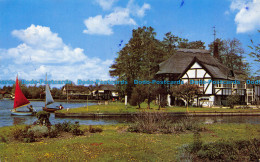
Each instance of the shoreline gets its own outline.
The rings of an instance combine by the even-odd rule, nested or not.
[[[132,118],[140,113],[63,113],[55,112],[55,117],[62,118],[102,118],[124,118],[128,117]],[[190,113],[184,112],[164,112],[168,115],[172,117],[194,116],[200,117],[201,116],[260,116],[260,112],[188,112]]]

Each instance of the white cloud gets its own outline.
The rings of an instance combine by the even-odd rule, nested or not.
[[[1,59],[1,66],[6,67],[0,69],[0,74],[1,78],[10,79],[14,79],[13,77],[19,74],[20,78],[29,79],[44,79],[43,77],[47,71],[49,76],[53,77],[49,79],[69,79],[75,82],[78,79],[109,79],[108,70],[109,72],[109,66],[114,62],[111,60],[102,60],[98,58],[90,58],[85,54],[83,49],[79,48],[72,48],[63,43],[62,39],[55,33],[51,32],[50,28],[47,27],[31,25],[31,26],[24,30],[14,30],[12,34],[24,42],[16,47],[8,49],[0,49]]]
[[[97,17],[91,17],[85,20],[84,22],[85,26],[86,24],[87,30],[82,31],[87,34],[96,34],[105,35],[109,35],[113,34],[113,32],[112,27],[116,25],[136,25],[136,22],[131,18],[130,17],[129,10],[127,9],[118,9],[116,10],[110,14],[105,16],[104,18],[100,15],[95,16]]]
[[[230,9],[233,11],[237,11],[238,9],[238,12],[235,17],[235,21],[237,25],[237,33],[244,33],[256,30],[259,28],[260,28],[260,0],[245,1],[239,0],[233,0],[230,6]]]
[[[107,10],[111,9],[113,5],[117,0],[96,0],[97,3],[101,6],[103,10]]]
[[[133,15],[135,15],[139,17],[144,17],[145,15],[145,11],[151,9],[151,6],[149,4],[145,3],[144,3],[142,7],[141,7],[138,5],[134,3],[134,0],[130,0],[128,3],[127,7]]]
[[[133,0],[130,0],[128,3],[126,8],[116,7],[114,7],[113,12],[103,17],[102,15],[98,15],[94,17],[88,17],[90,18],[84,20],[84,23],[87,29],[83,30],[83,33],[90,34],[109,35],[113,34],[113,27],[117,25],[137,25],[136,21],[131,17],[133,16],[142,17],[146,14],[144,13],[151,8],[149,4],[145,3],[144,3],[142,7],[141,7],[136,4],[135,5]],[[99,2],[103,1],[101,0],[97,1]],[[99,4],[102,6],[100,2]]]

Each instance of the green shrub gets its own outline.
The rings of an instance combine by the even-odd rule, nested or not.
[[[37,123],[41,124],[39,125],[43,125],[50,126],[51,124],[49,120],[50,114],[50,113],[45,111],[40,111],[36,113],[36,116],[38,119]]]
[[[16,140],[26,142],[34,142],[36,141],[35,137],[34,132],[30,131],[28,131],[30,128],[30,126],[26,126],[24,129],[20,128],[16,128],[11,132],[11,136]]]
[[[70,132],[72,128],[72,124],[69,120],[69,122],[66,121],[62,123],[55,124],[55,129],[56,127],[57,131],[62,132]]]
[[[227,101],[228,107],[229,105],[231,109],[232,108],[233,109],[235,104],[238,104],[240,100],[240,97],[237,95],[230,95],[227,97]]]
[[[195,131],[200,131],[204,130],[199,126],[199,123],[192,118],[188,117],[177,122],[178,123],[173,123],[173,121],[168,117],[167,113],[161,112],[140,112],[134,119],[134,124],[133,124],[128,127],[128,131],[131,132],[135,132],[150,133],[148,134],[155,133],[160,133],[167,134],[176,132]]]
[[[49,132],[48,127],[39,125],[36,125],[34,126],[29,129],[28,128],[28,133],[33,132],[36,138],[38,138],[47,137]]]
[[[78,135],[76,136],[80,135],[83,135],[84,133],[81,129],[80,131],[80,127],[79,122],[75,122],[74,126],[73,124],[72,127],[71,131],[73,135]]]
[[[190,145],[181,148],[180,151],[179,155],[179,159],[186,160],[184,156],[183,155],[192,159],[191,161],[256,161],[260,159],[260,139],[245,140],[235,141],[219,141],[211,143],[202,144],[198,137],[194,137],[194,142]]]
[[[158,132],[165,133],[172,133],[174,129],[173,130],[173,125],[169,118],[168,119],[167,113],[159,112],[140,112],[134,119],[134,124],[131,125],[128,129],[128,131],[132,132],[136,132],[149,133],[149,134]]]
[[[96,128],[92,127],[92,125],[90,125],[88,131],[91,133],[99,133],[103,131],[103,129],[98,127]]]
[[[25,134],[24,141],[24,142],[28,143],[37,141],[36,140],[36,136],[35,138],[34,132],[30,131],[29,132]]]
[[[48,133],[48,137],[53,138],[54,138],[58,137],[59,133],[59,131],[55,128],[57,127],[53,126],[49,129]]]

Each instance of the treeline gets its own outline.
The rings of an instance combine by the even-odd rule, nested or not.
[[[20,87],[22,91],[26,98],[31,99],[44,99],[45,97],[45,86],[42,85],[38,86],[27,86],[24,84],[20,84]],[[66,97],[66,95],[62,95],[62,89],[60,88],[55,88],[55,87],[51,89],[51,93],[53,97],[53,98],[60,99],[65,99]],[[10,94],[14,94],[15,92],[15,85],[11,85],[13,86],[3,86],[2,90]]]
[[[200,40],[194,41],[190,41],[187,39],[177,36],[170,32],[165,34],[162,40],[156,39],[156,33],[152,27],[140,27],[132,31],[132,36],[128,42],[118,53],[118,56],[115,60],[114,64],[112,64],[110,72],[110,76],[117,78],[119,80],[125,80],[129,83],[125,85],[117,85],[122,95],[128,95],[130,101],[133,105],[137,105],[147,99],[148,105],[155,98],[154,93],[159,91],[162,94],[168,93],[158,87],[154,87],[151,85],[145,85],[147,86],[133,84],[135,80],[151,80],[155,78],[155,74],[158,72],[159,64],[160,63],[167,59],[175,53],[177,49],[181,48],[194,49],[205,49],[206,47],[205,42]],[[249,63],[244,60],[245,53],[241,43],[237,38],[225,40],[219,38],[214,41],[218,44],[219,58],[218,56],[219,61],[224,64],[232,70],[241,72],[242,77],[246,78],[250,77],[250,68]],[[259,44],[257,45],[253,44],[251,48],[255,50],[251,55],[258,58],[259,62]],[[213,56],[214,42],[211,42],[208,46]]]

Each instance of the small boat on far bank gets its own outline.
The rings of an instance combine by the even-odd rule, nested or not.
[[[15,94],[14,103],[13,110],[11,110],[11,115],[23,116],[27,116],[34,115],[35,113],[32,108],[32,111],[17,111],[17,109],[27,105],[30,104],[30,103],[27,98],[26,98],[21,90],[19,84],[18,77],[17,75],[16,81]]]

